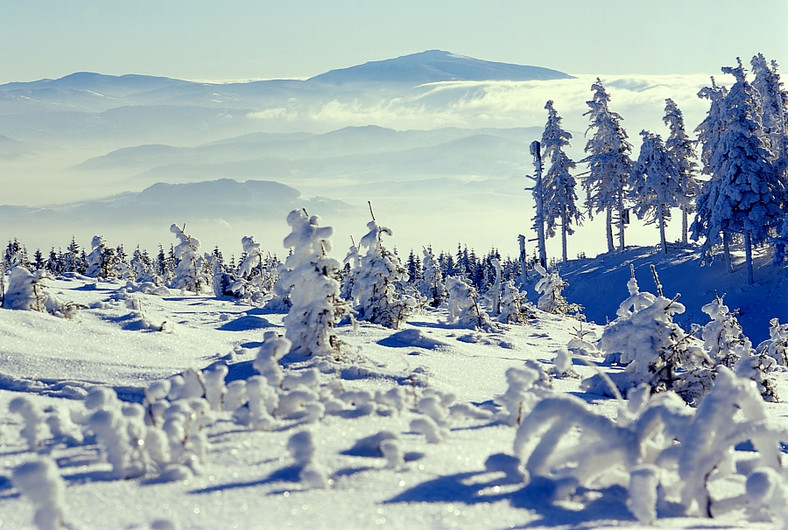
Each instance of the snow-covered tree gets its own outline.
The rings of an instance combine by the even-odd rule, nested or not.
[[[284,240],[284,247],[293,250],[286,260],[277,282],[278,292],[287,291],[291,305],[289,312],[284,318],[287,339],[292,342],[292,353],[308,356],[313,355],[339,357],[341,344],[333,328],[350,310],[348,304],[340,298],[339,263],[326,255],[331,249],[330,238],[333,232],[332,227],[320,227],[318,216],[310,216],[303,210],[294,210],[286,217],[292,231]]]
[[[423,270],[422,275],[422,280],[419,286],[419,292],[427,299],[427,303],[433,307],[438,307],[446,299],[446,289],[439,263],[436,259],[430,246],[423,249],[423,255],[422,266]]]
[[[87,269],[84,275],[96,278],[101,277],[106,278],[107,269],[108,269],[105,259],[106,243],[102,235],[97,235],[93,237],[91,245],[91,251],[87,256]]]
[[[724,127],[720,132],[717,146],[712,146],[712,152],[708,164],[712,177],[703,187],[697,203],[697,214],[692,227],[692,237],[697,240],[701,236],[705,237],[703,248],[705,254],[710,255],[712,246],[720,241],[720,233],[739,233],[743,235],[747,267],[747,282],[753,284],[752,246],[768,239],[770,230],[776,227],[782,220],[781,200],[785,193],[785,185],[778,177],[771,160],[771,153],[767,150],[759,133],[760,128],[754,91],[746,80],[744,69],[739,59],[738,66],[723,68],[723,72],[732,74],[736,80],[722,103],[722,120]]]
[[[788,93],[783,89],[776,61],[768,62],[763,54],[759,53],[752,58],[751,62],[753,77],[752,86],[756,93],[759,105],[759,116],[762,127],[762,136],[780,172],[785,171],[788,167],[788,129]]]
[[[711,383],[711,374],[708,370],[713,364],[704,351],[699,341],[693,338],[673,321],[673,315],[684,313],[685,307],[674,299],[663,297],[661,291],[657,296],[639,289],[633,270],[632,275],[627,285],[629,297],[621,303],[617,312],[617,318],[606,327],[600,339],[599,348],[604,352],[621,354],[620,362],[626,365],[626,380],[620,382],[619,390],[627,390],[645,383],[655,392],[674,390],[689,402],[694,402],[705,393]]]
[[[757,350],[759,353],[767,355],[776,361],[778,365],[788,367],[788,323],[780,324],[779,319],[775,318],[770,320],[770,326],[769,333],[770,337],[758,345]]]
[[[601,81],[599,77],[592,85],[593,99],[586,102],[590,109],[583,114],[589,116],[590,124],[587,132],[594,131],[585,148],[587,155],[581,162],[588,164],[588,170],[584,175],[583,186],[587,194],[586,205],[590,217],[604,211],[606,215],[606,232],[608,251],[614,250],[613,227],[613,213],[617,214],[619,249],[624,249],[624,231],[626,220],[625,195],[627,179],[632,167],[630,156],[632,145],[627,141],[628,136],[621,125],[622,118],[619,114],[610,110],[608,106],[610,98]]]
[[[398,256],[384,247],[382,239],[383,235],[393,235],[390,228],[379,226],[374,218],[367,224],[368,232],[359,242],[359,246],[366,249],[366,253],[361,257],[352,288],[352,298],[355,303],[355,310],[359,319],[382,325],[396,330],[415,309],[417,304],[415,298],[407,292],[407,271],[403,266]]]
[[[476,289],[461,278],[455,277],[448,277],[446,280],[446,286],[448,294],[448,323],[454,326],[489,331],[496,329],[488,314],[480,306]]]
[[[576,164],[564,151],[564,147],[569,146],[572,135],[561,127],[561,118],[553,106],[553,100],[548,100],[545,107],[548,111],[548,119],[542,136],[541,145],[543,159],[550,162],[544,178],[544,213],[546,233],[548,237],[554,237],[557,228],[560,224],[562,241],[562,260],[567,262],[567,236],[574,233],[572,225],[582,221],[582,214],[575,205],[577,198],[575,190],[576,182],[570,171],[575,170]]]
[[[687,136],[682,112],[674,101],[668,97],[666,102],[664,122],[669,128],[670,133],[668,138],[665,142],[665,147],[670,158],[678,167],[680,195],[677,197],[682,214],[682,232],[681,239],[682,243],[687,244],[689,214],[693,212],[695,203],[700,189],[700,185],[696,178],[697,166],[696,160],[697,156],[694,147],[694,142]]]
[[[242,240],[243,258],[238,268],[237,278],[232,284],[229,289],[234,295],[251,304],[262,306],[272,298],[273,287],[277,278],[275,264],[264,256],[259,243],[254,241],[254,236],[244,236]]]
[[[63,304],[50,295],[47,290],[45,280],[51,278],[46,270],[38,270],[32,273],[22,266],[17,265],[11,271],[8,282],[8,286],[3,301],[3,308],[18,310],[29,310],[49,313],[70,318],[77,306],[70,303]]]
[[[179,288],[200,293],[211,284],[211,278],[210,271],[206,268],[204,259],[200,254],[200,241],[196,238],[186,234],[183,229],[174,224],[169,228],[179,241],[178,245],[173,249],[177,263],[173,273],[174,277],[172,284],[173,288]]]
[[[741,326],[736,317],[736,312],[731,310],[724,303],[724,297],[716,296],[714,300],[704,305],[701,310],[710,317],[710,322],[706,323],[702,329],[701,336],[704,342],[704,348],[716,363],[732,369],[738,359],[737,351],[746,339]]]
[[[660,241],[663,251],[667,254],[667,244],[665,232],[667,222],[671,219],[671,209],[680,205],[683,192],[679,167],[669,154],[659,135],[648,131],[641,131],[642,143],[638,157],[629,176],[629,198],[634,204],[633,210],[639,219],[646,218],[646,224],[656,224],[660,234]]]
[[[514,280],[508,280],[503,285],[503,290],[500,302],[500,313],[498,317],[499,321],[505,323],[523,323],[530,317],[531,312],[528,308],[526,298],[526,293],[521,291],[515,284]]]
[[[540,296],[537,302],[537,308],[548,313],[559,314],[565,315],[578,313],[583,309],[577,304],[570,304],[564,296],[562,292],[564,288],[568,286],[568,282],[561,278],[557,270],[549,272],[542,266],[536,263],[533,268],[540,274],[541,278],[535,285],[535,289]]]

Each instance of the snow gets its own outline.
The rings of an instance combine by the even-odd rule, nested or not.
[[[0,515],[8,528],[32,528],[36,510],[79,528],[305,528],[451,528],[648,526],[671,528],[729,526],[772,527],[784,480],[769,462],[768,437],[779,430],[788,411],[783,403],[763,403],[752,386],[743,389],[731,373],[725,380],[731,391],[708,402],[709,414],[693,424],[690,409],[665,393],[657,401],[631,390],[626,412],[615,399],[580,391],[580,381],[599,370],[622,371],[590,356],[591,366],[567,356],[567,344],[579,338],[579,321],[531,309],[526,321],[479,333],[449,325],[446,305],[412,314],[397,331],[363,321],[334,327],[343,348],[339,361],[290,353],[281,313],[265,312],[230,299],[174,290],[163,296],[141,293],[119,280],[107,281],[73,275],[47,281],[49,293],[81,306],[71,320],[36,311],[0,310],[0,410],[7,410],[0,420]],[[730,499],[715,519],[684,515],[657,499],[656,484],[665,477],[653,462],[638,463],[627,476],[628,432],[643,433],[634,417],[661,413],[668,431],[690,424],[697,434],[715,423],[735,393],[744,415],[704,446],[686,449],[683,459],[701,467],[715,454],[751,471],[714,481],[713,497]],[[551,477],[556,459],[572,454],[573,424],[594,429],[579,454],[598,451],[599,461],[577,471],[613,484],[574,489],[566,477]],[[736,450],[727,443],[747,439],[737,428],[743,425],[760,435],[751,442],[761,453]],[[32,499],[18,474],[51,484]],[[566,435],[528,415],[557,413]],[[537,445],[525,433],[545,427],[556,442]],[[593,262],[599,269],[610,268],[625,255],[616,252]],[[142,423],[146,402],[161,423],[157,429]],[[610,293],[616,307],[626,298],[626,280]],[[705,495],[698,483],[682,476],[692,499]],[[143,317],[163,328],[128,327],[128,320]],[[121,452],[134,435],[145,441],[139,452]],[[660,279],[668,290],[682,269],[672,274],[661,270]],[[777,385],[788,395],[786,372],[777,371]],[[602,335],[601,326],[584,322],[582,331]],[[581,377],[548,375],[568,366]],[[196,399],[202,383],[209,401]],[[653,457],[660,437],[650,441]]]

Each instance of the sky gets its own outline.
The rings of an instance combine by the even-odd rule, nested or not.
[[[274,2],[263,0],[128,0],[108,2],[104,0],[38,0],[30,2],[3,1],[0,13],[0,83],[56,78],[81,70],[117,75],[131,73],[214,81],[298,77],[309,77],[333,69],[434,48],[487,60],[544,66],[574,74],[667,73],[718,73],[720,66],[734,64],[736,56],[748,58],[758,52],[778,61],[788,62],[788,3],[784,0],[663,0],[657,1],[611,0],[501,1],[461,0],[449,1],[415,0],[348,2],[344,0],[299,0]]]

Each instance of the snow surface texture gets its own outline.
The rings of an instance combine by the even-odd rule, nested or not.
[[[49,280],[49,291],[82,307],[71,320],[41,312],[0,309],[0,353],[4,359],[0,387],[0,450],[3,454],[0,505],[4,525],[15,528],[56,526],[61,521],[81,528],[304,527],[349,528],[638,526],[654,521],[664,527],[742,526],[771,528],[785,520],[783,452],[785,404],[764,402],[751,384],[723,371],[709,397],[693,410],[673,394],[630,391],[627,402],[588,393],[577,399],[580,379],[568,376],[567,366],[584,377],[623,369],[601,363],[595,368],[567,356],[566,344],[601,335],[600,327],[575,320],[534,310],[526,323],[470,335],[448,320],[448,306],[415,314],[396,331],[366,322],[334,328],[347,352],[340,362],[291,354],[281,313],[266,313],[230,300],[192,294],[159,297],[129,290],[125,283],[74,277]],[[172,322],[163,332],[123,327],[134,306],[153,322]],[[786,373],[777,371],[777,383],[786,395]]]

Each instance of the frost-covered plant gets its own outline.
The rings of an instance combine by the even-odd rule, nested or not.
[[[741,326],[736,317],[736,312],[729,309],[723,302],[724,297],[716,296],[714,300],[701,308],[711,319],[702,329],[702,335],[704,346],[712,358],[719,364],[732,368],[738,359],[736,351],[739,346],[743,345],[746,339]]]
[[[369,232],[360,240],[359,247],[366,247],[366,252],[360,261],[359,267],[356,271],[352,291],[352,298],[355,302],[355,308],[358,318],[396,330],[415,309],[417,305],[415,298],[407,292],[407,270],[403,267],[399,257],[384,246],[382,240],[383,235],[392,235],[391,229],[377,225],[374,218],[367,225]]]
[[[539,281],[535,284],[535,289],[540,296],[537,302],[537,308],[545,312],[562,315],[577,314],[583,309],[579,304],[570,304],[563,295],[562,290],[569,284],[559,276],[558,271],[553,271],[549,273],[537,262],[534,267],[541,277]]]
[[[333,328],[349,310],[348,304],[340,298],[339,263],[325,254],[331,249],[330,237],[333,232],[332,227],[318,227],[319,219],[316,215],[310,217],[302,210],[294,210],[288,216],[287,221],[292,231],[284,240],[285,247],[293,249],[277,282],[280,291],[288,291],[291,305],[289,312],[283,319],[287,337],[292,343],[291,351],[295,354],[339,357],[341,344]]]
[[[529,310],[526,299],[526,293],[522,291],[515,285],[514,280],[508,280],[503,285],[503,292],[500,301],[500,312],[498,316],[498,320],[503,323],[522,323],[528,320],[531,316],[532,311]]]
[[[571,395],[550,396],[538,402],[520,424],[514,441],[514,454],[522,460],[527,482],[540,475],[557,484],[552,501],[566,498],[579,488],[602,488],[616,484],[629,488],[631,498],[627,504],[640,521],[645,522],[653,518],[655,505],[669,501],[688,515],[714,516],[717,506],[722,508],[730,504],[730,498],[713,499],[711,494],[716,480],[726,480],[737,474],[746,479],[761,468],[771,468],[782,474],[780,448],[788,437],[788,431],[770,426],[764,402],[749,380],[737,377],[722,365],[711,390],[696,409],[689,408],[673,392],[651,395],[645,386],[633,392],[627,408],[620,409],[618,421],[598,413],[586,403]],[[737,452],[737,446],[750,441],[753,451]],[[783,507],[774,506],[773,511],[780,511]],[[748,465],[736,465],[740,461],[746,461]]]
[[[419,286],[419,291],[427,300],[428,305],[432,307],[438,307],[445,300],[447,295],[446,288],[441,270],[440,265],[435,257],[431,248],[428,247],[423,249],[423,253],[424,257],[422,263],[423,274],[422,281]]]
[[[489,331],[493,331],[497,329],[487,313],[481,308],[478,300],[478,296],[475,288],[459,277],[448,277],[446,281],[446,285],[448,293],[448,324],[463,328],[468,328]]]
[[[673,319],[673,315],[683,313],[685,309],[682,304],[661,295],[661,287],[658,283],[660,294],[656,296],[647,292],[640,292],[633,272],[627,285],[630,296],[621,303],[617,312],[618,317],[605,328],[599,342],[599,348],[604,352],[621,354],[621,363],[626,365],[626,380],[619,380],[619,390],[626,390],[646,382],[655,392],[675,390],[691,403],[703,393],[710,383],[711,374],[708,370],[712,363],[697,340],[686,333]]]
[[[12,476],[12,482],[19,492],[31,500],[34,507],[34,523],[40,530],[54,530],[66,527],[65,516],[65,484],[54,461],[49,458],[41,458],[41,459],[24,463],[14,470]]]
[[[292,435],[288,441],[287,448],[297,465],[301,468],[299,474],[299,479],[308,486],[314,488],[327,488],[329,484],[329,480],[326,471],[320,464],[315,461],[315,447],[311,431],[301,431]]]
[[[282,369],[279,361],[290,351],[292,344],[290,340],[281,336],[274,331],[266,331],[264,334],[264,339],[257,356],[252,366],[267,380],[269,385],[274,388],[280,388],[284,377]]]
[[[70,302],[62,303],[48,293],[45,281],[51,278],[47,271],[43,269],[32,272],[21,266],[17,265],[12,268],[9,277],[7,290],[4,297],[3,307],[7,309],[20,310],[29,310],[49,313],[58,316],[69,318],[73,317],[79,306]]]
[[[200,254],[200,241],[196,238],[186,234],[183,229],[174,224],[169,228],[179,241],[178,245],[173,248],[177,264],[174,271],[173,287],[193,291],[198,294],[211,284],[211,272],[206,268],[204,259]]]
[[[754,381],[764,400],[771,402],[775,402],[779,401],[776,388],[776,383],[769,373],[774,370],[777,363],[773,358],[762,352],[757,352],[753,350],[750,340],[745,338],[744,343],[737,346],[735,352],[737,359],[733,369],[738,377],[747,378]]]
[[[18,414],[22,417],[24,425],[20,432],[21,436],[28,443],[28,448],[32,451],[36,451],[43,439],[47,437],[48,431],[47,426],[45,422],[46,416],[34,403],[24,396],[13,398],[9,403],[8,408],[10,412]]]
[[[770,338],[760,343],[757,348],[757,351],[770,357],[776,361],[779,366],[788,367],[788,323],[780,324],[779,319],[775,318],[770,320],[770,327],[769,332]]]
[[[118,260],[113,249],[106,246],[105,239],[100,234],[93,237],[91,244],[91,251],[87,256],[87,268],[84,275],[95,278],[111,278],[117,276],[115,268],[118,264]]]
[[[506,370],[507,389],[504,394],[496,397],[495,401],[502,406],[500,417],[502,421],[512,426],[519,425],[525,416],[529,414],[533,407],[538,401],[546,396],[552,385],[550,377],[536,361],[528,361],[524,367],[512,367]]]
[[[273,288],[277,277],[275,265],[263,256],[259,243],[255,242],[253,236],[243,236],[242,243],[244,258],[239,267],[238,278],[229,289],[244,302],[259,306],[265,305],[273,296]]]
[[[428,443],[439,443],[445,438],[447,434],[446,430],[439,425],[434,419],[428,416],[421,416],[412,420],[410,424],[410,429],[414,432],[424,435]]]

